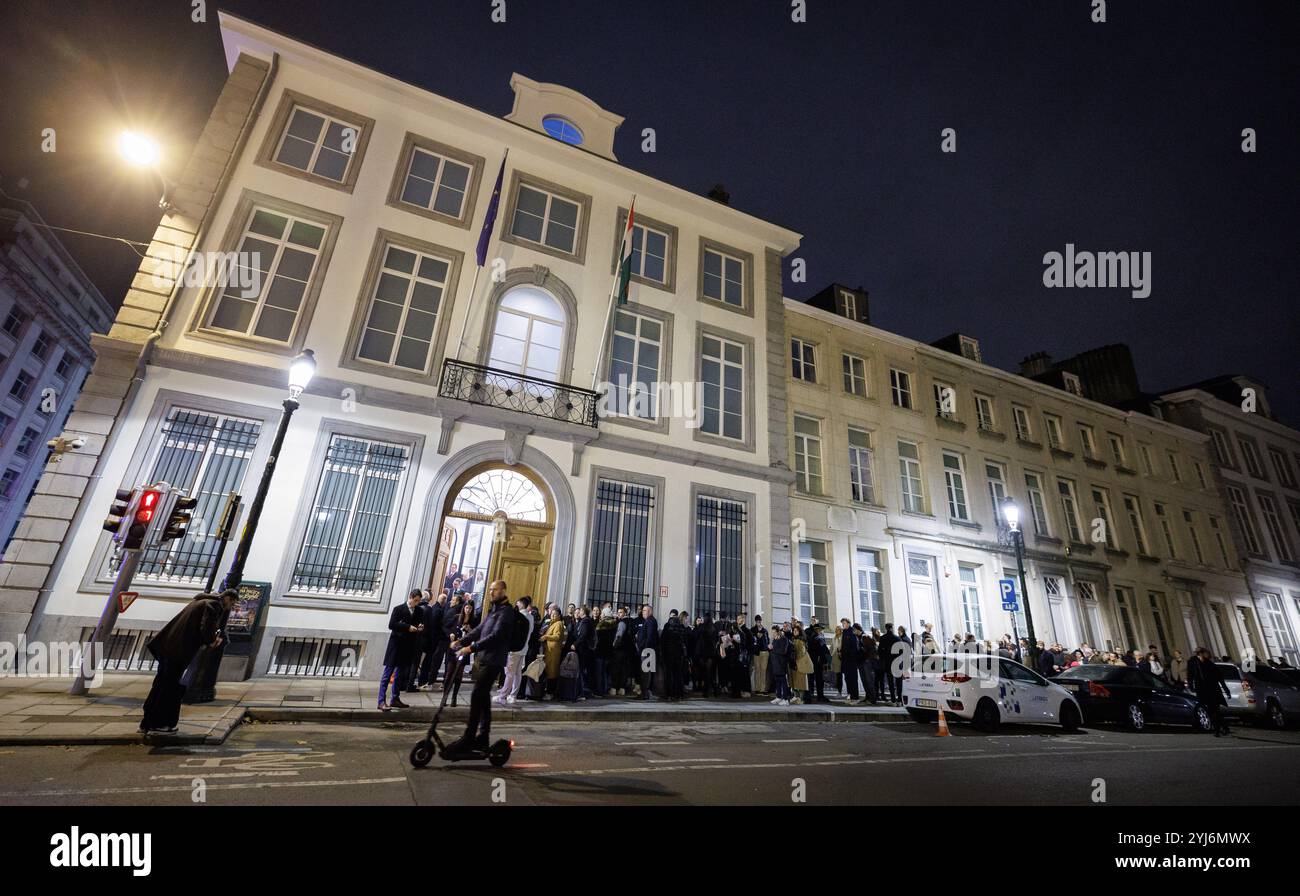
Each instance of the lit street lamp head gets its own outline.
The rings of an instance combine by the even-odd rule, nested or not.
[[[148,137],[133,131],[124,131],[118,137],[118,149],[123,158],[131,164],[138,167],[153,168],[157,166],[160,160],[160,151],[157,143]]]
[[[1018,531],[1019,527],[1019,509],[1017,504],[1009,495],[1003,499],[1001,506],[1001,511],[1008,525],[1012,531]]]
[[[299,397],[313,378],[316,367],[313,350],[307,349],[294,358],[290,365],[289,372],[289,386],[291,398],[295,400]]]

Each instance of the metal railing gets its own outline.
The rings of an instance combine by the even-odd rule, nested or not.
[[[440,397],[521,412],[535,416],[593,427],[597,426],[597,405],[600,395],[596,392],[509,371],[446,358],[443,367],[439,391]]]

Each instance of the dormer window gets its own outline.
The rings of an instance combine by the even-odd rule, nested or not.
[[[1072,373],[1066,372],[1062,372],[1064,389],[1071,394],[1078,396],[1082,396],[1081,382],[1078,376]]]
[[[854,320],[858,319],[856,308],[856,296],[852,293],[846,290],[839,290],[839,311],[840,315],[849,319]]]
[[[547,115],[542,120],[542,127],[548,135],[562,142],[577,146],[583,145],[584,140],[583,133],[574,123],[559,115]]]

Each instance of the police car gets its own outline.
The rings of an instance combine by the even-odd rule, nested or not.
[[[902,689],[903,705],[911,717],[918,722],[934,722],[941,706],[946,718],[970,721],[980,730],[992,732],[1002,723],[1060,725],[1067,733],[1077,730],[1083,718],[1079,703],[1066,689],[1048,680],[1017,662],[989,654],[937,654],[915,658],[906,664]]]

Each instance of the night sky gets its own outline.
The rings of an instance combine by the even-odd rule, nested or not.
[[[625,165],[695,192],[724,183],[735,207],[803,233],[808,282],[786,284],[788,296],[804,299],[832,280],[869,289],[873,324],[927,342],[957,330],[980,338],[986,362],[1009,369],[1034,350],[1062,357],[1115,341],[1132,346],[1144,389],[1155,391],[1226,373],[1250,373],[1267,383],[1276,413],[1292,426],[1300,422],[1296,385],[1300,112],[1300,2],[1110,0],[1104,25],[1091,22],[1092,0],[808,0],[808,23],[793,24],[788,0],[733,2],[507,0],[507,24],[491,23],[491,0],[227,0],[221,8],[494,115],[510,111],[510,72],[570,86],[626,118],[614,149]],[[6,0],[0,8],[0,187],[33,202],[51,224],[147,240],[157,221],[157,191],[146,176],[123,170],[108,151],[115,131],[127,124],[163,137],[171,172],[178,172],[226,76],[213,2],[204,25],[190,22],[191,0],[96,2]],[[1087,250],[1152,252],[1152,294],[1139,300],[1126,289],[1046,289],[1042,256],[1068,244]],[[68,236],[66,243],[115,305],[135,270],[136,257],[121,245]],[[658,153],[642,154],[639,133],[647,126],[657,131]],[[40,152],[41,129],[56,128],[57,152]],[[939,151],[943,128],[957,130],[957,153]],[[1242,128],[1257,131],[1258,152],[1241,152]]]

